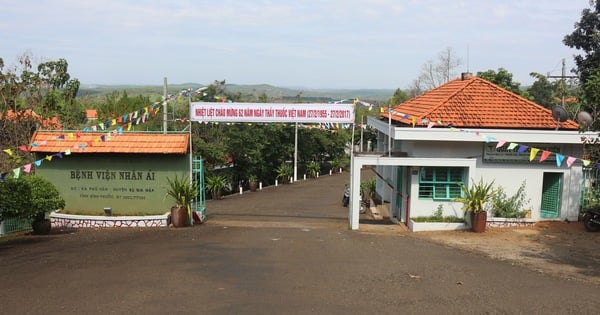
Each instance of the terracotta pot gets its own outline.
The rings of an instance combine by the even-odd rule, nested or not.
[[[171,210],[171,222],[173,225],[173,227],[184,227],[187,225],[188,219],[188,212],[186,207],[172,207]]]
[[[252,192],[255,192],[257,189],[257,182],[249,182],[249,187]]]
[[[472,231],[478,233],[484,232],[486,228],[487,216],[487,212],[485,211],[481,211],[477,212],[471,212],[471,219]]]

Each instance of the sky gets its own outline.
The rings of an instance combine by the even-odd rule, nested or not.
[[[7,66],[14,66],[24,53],[30,53],[36,62],[65,58],[69,65],[68,72],[84,85],[106,84],[162,85],[165,76],[170,84],[196,83],[209,84],[218,79],[231,84],[267,84],[284,87],[359,89],[408,89],[428,62],[435,62],[441,52],[450,48],[463,63],[456,69],[456,77],[467,71],[474,73],[504,68],[513,74],[513,80],[524,85],[532,84],[531,72],[561,76],[562,59],[566,59],[567,75],[573,66],[573,56],[577,51],[564,45],[562,39],[574,30],[574,24],[580,20],[582,10],[589,7],[589,0],[497,0],[255,0],[180,0],[166,1],[102,0],[0,0],[0,56]]]

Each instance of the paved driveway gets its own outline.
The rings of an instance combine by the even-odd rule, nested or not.
[[[7,314],[396,314],[479,314],[486,313],[519,314],[596,314],[599,287],[593,284],[556,278],[475,253],[458,250],[417,238],[387,225],[387,233],[370,233],[347,230],[347,209],[341,206],[341,190],[348,177],[343,174],[263,190],[208,203],[209,219],[204,225],[178,229],[121,229],[56,231],[50,236],[21,236],[0,239],[0,309]]]

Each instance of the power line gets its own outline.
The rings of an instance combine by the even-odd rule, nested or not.
[[[562,62],[562,69],[561,76],[555,76],[547,75],[547,78],[560,78],[563,85],[565,84],[565,79],[568,78],[577,78],[577,76],[567,76],[566,73],[566,69],[565,60],[563,57]],[[565,103],[565,97],[566,91],[563,90],[562,93],[561,102],[561,106],[564,107]]]

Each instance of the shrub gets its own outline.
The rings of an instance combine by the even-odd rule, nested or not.
[[[38,175],[32,175],[21,176],[17,179],[12,178],[0,183],[0,195],[3,197],[0,201],[0,218],[6,218],[43,219],[46,213],[63,208],[65,205],[65,201],[56,187],[46,179]]]
[[[508,198],[503,188],[504,187],[498,187],[495,194],[492,197],[491,201],[493,208],[493,214],[495,217],[510,218],[525,218],[527,211],[522,210],[530,201],[530,199],[526,199],[525,192],[526,181],[524,180],[515,194]]]
[[[31,196],[32,206],[31,210],[28,214],[28,218],[33,219],[43,219],[46,213],[60,209],[65,208],[65,201],[56,187],[56,186],[46,179],[38,175],[27,175],[20,178],[29,185],[31,190]]]
[[[422,216],[410,218],[415,222],[436,222],[459,223],[463,223],[466,221],[462,218],[461,218],[454,216],[444,216],[442,215],[443,211],[443,205],[439,204],[437,210],[430,216]]]
[[[24,218],[28,216],[27,214],[30,210],[32,206],[31,193],[31,187],[24,181],[12,178],[10,178],[0,183],[0,220],[8,218]]]

